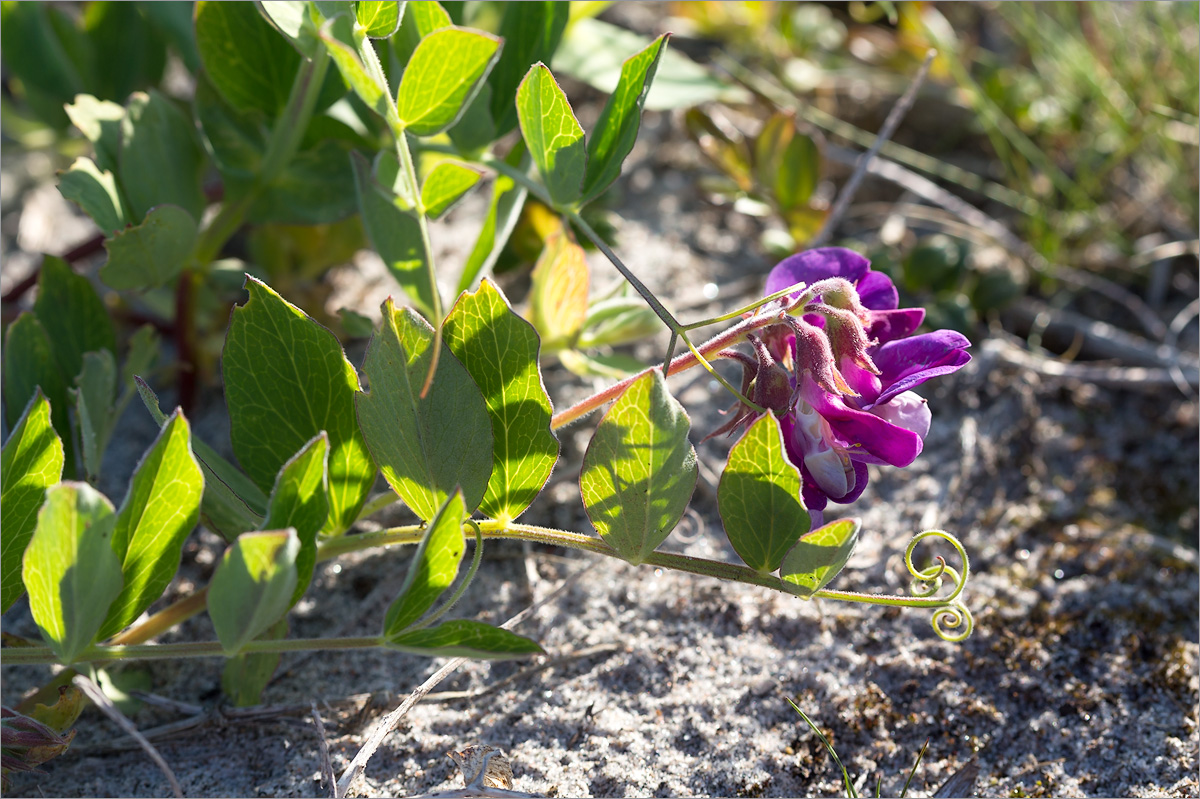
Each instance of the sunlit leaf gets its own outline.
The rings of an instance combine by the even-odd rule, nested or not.
[[[546,483],[557,459],[559,445],[550,428],[552,409],[539,369],[539,339],[532,327],[511,309],[502,293],[485,278],[476,292],[463,294],[448,315],[444,327],[444,340],[482,392],[491,421],[494,445],[492,474],[479,509],[492,518],[514,519],[529,506]]]
[[[297,584],[290,604],[294,604],[301,598],[311,579],[316,560],[316,536],[324,524],[329,512],[328,477],[328,436],[322,431],[283,465],[276,480],[269,502],[267,515],[263,525],[266,529],[295,529],[300,545],[296,558]]]
[[[230,656],[237,654],[249,642],[276,623],[287,610],[297,582],[295,561],[300,545],[294,529],[244,533],[226,550],[211,580],[207,597],[208,610],[218,639],[224,652]]]
[[[22,577],[30,598],[30,610],[47,643],[62,663],[69,664],[94,641],[111,604],[121,591],[122,579],[120,564],[111,544],[115,519],[111,503],[100,493],[85,483],[63,482],[49,489],[37,520],[37,526],[24,554]]]
[[[396,638],[417,622],[454,581],[459,569],[465,548],[462,524],[469,514],[464,505],[461,492],[455,492],[449,496],[427,525],[425,533],[413,556],[405,581],[397,597],[390,606],[385,619],[382,636],[386,639]]]
[[[656,70],[669,38],[664,34],[644,50],[628,58],[621,67],[620,79],[605,105],[588,141],[588,160],[583,189],[583,203],[593,199],[603,192],[619,175],[625,158],[632,149],[637,137],[643,105],[653,82]]]
[[[358,376],[333,334],[282,298],[261,281],[247,277],[248,302],[233,311],[222,362],[233,449],[248,476],[264,491],[270,490],[282,465],[323,429],[329,436],[329,475],[330,513],[321,531],[339,535],[353,523],[375,478],[375,470],[355,421],[354,394],[358,387]]]
[[[423,182],[421,189],[422,202],[426,215],[435,219],[439,217],[469,192],[482,178],[483,172],[456,160],[444,160],[437,163]]]
[[[383,325],[371,340],[363,367],[370,390],[356,395],[358,419],[369,449],[386,480],[403,500],[421,518],[429,521],[454,490],[461,488],[468,512],[477,508],[484,495],[492,469],[492,428],[485,401],[472,378],[443,342],[435,379],[425,398],[419,395],[429,369],[434,335],[428,323],[409,309],[398,310],[390,299],[383,304]]]
[[[358,0],[355,7],[358,24],[365,30],[367,36],[374,38],[385,38],[391,36],[399,28],[406,4],[395,0]]]
[[[540,645],[530,639],[481,622],[468,620],[452,620],[430,628],[413,631],[389,640],[384,643],[387,648],[432,657],[467,657],[481,659],[510,659],[527,657],[544,651]]]
[[[441,132],[453,125],[482,83],[495,61],[501,40],[482,32],[457,28],[444,28],[431,33],[420,41],[406,67],[396,100],[399,119],[406,129],[419,136],[428,136]]]
[[[203,485],[201,469],[192,453],[190,427],[180,411],[176,411],[169,419],[138,465],[130,482],[127,494],[117,514],[112,541],[112,549],[120,560],[124,583],[120,596],[112,605],[101,632],[103,637],[109,637],[133,621],[162,594],[179,568],[184,541],[198,521]]]
[[[569,345],[580,330],[586,318],[588,309],[589,270],[584,249],[572,240],[567,231],[561,230],[548,237],[533,271],[530,298],[530,314],[535,327],[540,333],[548,348],[556,348]]]
[[[801,474],[786,456],[779,420],[770,412],[753,422],[731,449],[718,488],[719,511],[728,537],[735,550],[746,564],[764,574],[780,568],[786,554],[810,527],[810,517],[801,499]]]
[[[545,183],[551,199],[557,206],[568,206],[579,199],[586,166],[584,135],[567,99],[548,68],[542,64],[535,64],[529,71],[517,91],[517,112],[523,137]]]
[[[824,588],[842,569],[853,553],[861,526],[860,519],[840,519],[804,534],[784,558],[780,573],[783,580],[801,587],[810,595]]]
[[[36,391],[0,452],[0,504],[3,508],[3,524],[0,528],[0,612],[5,612],[26,592],[21,577],[22,557],[37,524],[37,513],[46,498],[46,490],[61,480],[64,461],[63,445],[50,422],[50,404],[40,391]]]
[[[664,541],[682,517],[694,489],[698,474],[695,450],[688,441],[689,420],[681,405],[670,395],[660,370],[651,370],[630,384],[601,420],[585,454],[579,483],[586,511],[597,531],[624,559],[639,563]]]

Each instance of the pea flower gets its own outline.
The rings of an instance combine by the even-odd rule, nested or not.
[[[969,361],[969,340],[950,329],[913,335],[925,317],[924,308],[899,308],[899,294],[888,276],[871,270],[868,259],[845,248],[820,248],[793,255],[773,267],[765,287],[768,294],[802,283],[816,295],[802,308],[794,308],[785,322],[767,327],[753,340],[755,358],[727,351],[723,354],[738,358],[745,367],[743,385],[756,403],[779,414],[789,459],[802,473],[802,496],[816,526],[820,524],[828,501],[848,504],[859,497],[867,485],[867,464],[910,465],[920,453],[932,419],[925,400],[913,390],[931,378],[956,371]],[[716,433],[728,431],[748,422],[755,414],[745,407]],[[786,373],[789,391],[780,391],[780,373]],[[799,289],[788,298],[794,302],[805,290]]]

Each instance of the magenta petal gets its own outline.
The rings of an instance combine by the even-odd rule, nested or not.
[[[899,302],[898,292],[892,280],[886,275],[880,272],[868,271],[858,282],[856,288],[863,306],[870,310],[881,311],[893,310],[898,308]]]
[[[917,434],[892,424],[870,413],[850,408],[843,402],[810,383],[804,392],[804,398],[823,416],[838,439],[848,445],[852,460],[859,461],[880,462],[902,467],[910,464],[922,450],[923,442]]]
[[[970,361],[972,357],[964,350],[971,345],[966,337],[956,331],[941,330],[883,344],[872,356],[880,372],[880,379],[886,387],[874,404],[883,403],[902,392],[910,390],[934,377],[954,372]]]
[[[830,247],[810,250],[788,257],[776,265],[769,274],[766,283],[765,294],[771,294],[799,283],[811,284],[830,277],[842,277],[854,284],[867,273],[869,269],[869,261],[860,254],[845,248]]]
[[[873,311],[870,316],[867,332],[868,337],[875,340],[882,344],[908,336],[918,328],[924,319],[926,311],[922,308],[907,308],[894,310]]]

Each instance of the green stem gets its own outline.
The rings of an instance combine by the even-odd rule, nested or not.
[[[398,158],[406,176],[406,182],[411,190],[426,258],[427,273],[430,281],[432,322],[434,329],[434,336],[430,366],[420,393],[420,398],[425,398],[431,386],[439,362],[442,340],[442,322],[443,310],[437,280],[428,221],[422,201],[420,187],[414,161],[407,137],[401,128],[396,138]]]
[[[123,660],[142,660],[210,657],[228,657],[219,642],[184,642],[186,643],[92,646],[76,659],[76,663],[90,663]],[[374,648],[381,645],[381,638],[365,637],[257,640],[246,643],[240,651],[241,654]],[[5,665],[27,665],[55,663],[58,657],[47,647],[7,648],[4,654]]]
[[[551,422],[551,428],[557,430],[579,419],[619,396],[630,384],[657,367],[652,367],[611,386],[554,415]],[[781,314],[766,314],[743,321],[711,339],[698,347],[698,352],[707,358],[714,359],[721,357],[720,352],[743,341],[749,333],[779,321]],[[668,377],[700,364],[695,352],[689,351],[678,356],[671,362],[666,372]]]
[[[194,251],[194,261],[201,270],[214,260],[228,240],[243,223],[245,215],[261,193],[274,181],[295,155],[309,122],[328,68],[329,58],[322,48],[311,59],[303,61],[293,83],[287,104],[275,123],[261,166],[250,185],[241,195],[226,202],[208,227],[202,233]]]
[[[398,496],[391,490],[381,494],[366,502],[354,521],[358,522],[368,518],[378,512],[398,501]]]

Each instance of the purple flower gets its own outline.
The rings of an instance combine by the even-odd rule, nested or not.
[[[789,459],[802,471],[803,498],[817,525],[827,502],[850,503],[859,497],[867,484],[867,463],[907,466],[920,454],[931,421],[926,401],[912,390],[930,378],[956,371],[969,361],[967,338],[949,329],[912,336],[925,317],[923,308],[900,309],[897,290],[888,276],[871,270],[868,259],[846,248],[820,248],[791,256],[772,268],[765,289],[770,294],[796,284],[829,286],[803,308],[803,316],[762,330],[762,339],[775,364],[790,370],[792,394],[786,407],[772,407],[780,413]],[[793,301],[803,293],[802,288],[789,296]]]

